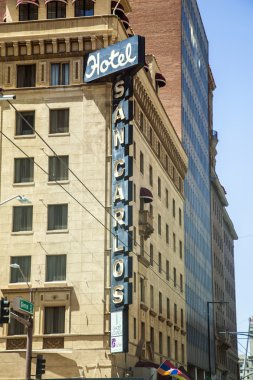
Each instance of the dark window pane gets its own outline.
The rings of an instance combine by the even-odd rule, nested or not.
[[[51,64],[51,85],[68,85],[69,83],[69,64],[67,63],[54,63],[56,64]]]
[[[13,232],[28,231],[32,231],[32,226],[33,210],[33,206],[17,206],[13,208]]]
[[[33,111],[25,111],[23,112],[17,112],[16,115],[16,135],[30,135],[34,134],[34,132],[32,128],[35,128],[35,112]]]
[[[49,256],[50,255],[46,256],[46,280],[47,282],[54,281],[62,281],[66,280],[66,255],[53,255]]]
[[[33,182],[34,178],[34,159],[32,158],[19,158],[15,159],[15,169],[14,182],[17,183],[24,183]]]
[[[76,17],[83,16],[93,16],[94,14],[94,1],[90,0],[76,0],[75,3],[75,15]]]
[[[10,282],[13,283],[22,282],[26,281],[28,282],[30,281],[31,267],[31,256],[14,256],[16,257],[11,257],[11,264],[17,264],[20,266],[21,272],[20,270],[15,268],[11,268],[11,275]],[[22,270],[24,277],[24,279],[21,273]]]
[[[67,229],[68,209],[68,205],[66,204],[60,204],[58,205],[49,205],[48,208],[48,230],[58,230]]]
[[[36,65],[34,64],[32,65],[23,65],[17,66],[17,86],[18,88],[23,87],[35,87],[36,81]]]
[[[57,133],[65,133],[69,131],[69,109],[57,109],[55,110],[50,110],[50,134]]]
[[[65,329],[65,308],[64,306],[62,307],[45,307],[44,311],[45,315],[44,324],[44,334],[51,334],[64,333]]]
[[[49,181],[55,181],[55,180],[59,181],[64,180],[68,180],[68,169],[69,157],[67,156],[60,156],[58,157],[49,157]]]
[[[36,20],[38,20],[38,6],[31,4],[21,4],[19,7],[19,21]]]
[[[48,19],[59,18],[65,18],[66,16],[66,4],[59,1],[52,1],[48,3],[47,8],[47,17]]]

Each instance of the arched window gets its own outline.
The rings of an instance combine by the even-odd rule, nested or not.
[[[38,6],[33,4],[29,4],[23,4],[19,5],[19,21],[38,20]]]
[[[61,1],[49,1],[47,5],[47,17],[48,19],[61,18],[66,18],[66,3]]]
[[[94,14],[94,1],[92,0],[76,0],[74,6],[75,4],[75,17],[86,16],[93,16]]]

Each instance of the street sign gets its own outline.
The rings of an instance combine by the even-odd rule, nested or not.
[[[12,306],[14,310],[20,312],[20,313],[25,314],[33,315],[34,311],[34,304],[29,301],[19,297],[17,297],[13,300],[13,304]]]

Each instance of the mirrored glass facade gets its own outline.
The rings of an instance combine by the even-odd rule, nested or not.
[[[183,145],[189,158],[189,167],[185,182],[185,255],[186,277],[187,325],[188,364],[209,370],[208,360],[207,308],[207,302],[212,300],[212,272],[211,249],[210,210],[209,149],[208,120],[208,43],[197,5],[195,0],[182,0],[182,121],[183,125],[182,132]]]

